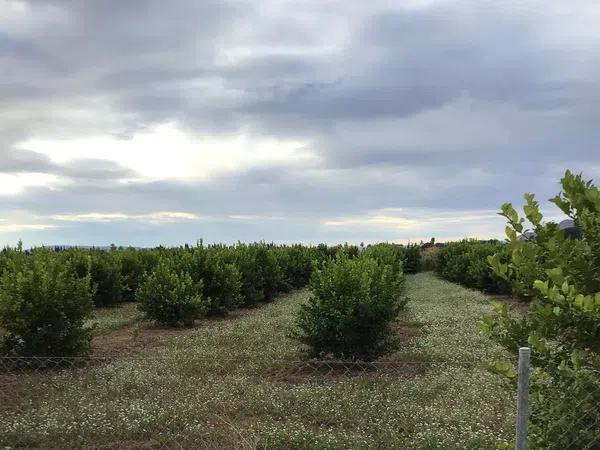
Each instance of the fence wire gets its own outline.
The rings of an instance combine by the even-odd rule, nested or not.
[[[251,358],[214,359],[210,358],[35,358],[1,357],[0,365],[0,448],[123,449],[261,448],[267,445],[263,440],[258,440],[252,430],[253,415],[267,415],[275,421],[283,422],[294,419],[297,414],[311,414],[310,405],[300,410],[287,393],[303,389],[302,385],[330,385],[337,382],[370,382],[411,378],[428,371],[430,364],[425,362],[380,361],[376,362],[263,360]],[[303,401],[308,391],[294,394]]]
[[[161,358],[117,358],[113,357],[71,358],[38,358],[0,357],[0,449],[87,449],[311,448],[311,444],[301,441],[281,441],[281,433],[305,432],[324,436],[319,445],[329,448],[372,448],[368,433],[380,433],[377,414],[388,417],[403,414],[402,395],[411,395],[410,381],[419,380],[425,375],[448,371],[460,377],[475,370],[486,371],[473,364],[444,363],[427,361],[390,361],[359,362],[328,360],[276,360],[252,357],[218,358],[183,354]],[[600,450],[600,376],[592,372],[589,377],[557,381],[550,379],[544,381],[543,389],[531,389],[529,449]],[[327,441],[325,431],[339,428],[347,431],[356,424],[347,418],[363,412],[350,410],[357,404],[374,417],[371,429],[360,434],[352,432],[352,441]],[[488,422],[493,425],[500,412],[510,423],[514,420],[506,408],[491,412],[482,406],[481,414],[490,414]],[[389,442],[407,442],[420,430],[398,429],[394,433],[406,440]],[[435,407],[426,396],[423,400],[423,411]],[[446,423],[432,424],[430,429],[452,426],[452,418]],[[496,448],[482,441],[481,445],[467,448]],[[510,431],[499,426],[499,434],[509,435]],[[399,396],[398,385],[408,386]],[[390,444],[387,448],[414,448]],[[419,442],[427,442],[427,436],[421,436]],[[474,428],[471,433],[475,436],[481,431]],[[352,398],[347,403],[342,397]]]
[[[591,368],[590,370],[581,370],[575,373],[560,373],[552,377],[545,378],[536,373],[532,382],[532,395],[530,405],[530,415],[531,427],[529,448],[557,450],[561,449],[576,450],[600,450],[600,372]]]

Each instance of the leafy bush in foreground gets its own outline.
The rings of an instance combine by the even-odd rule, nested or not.
[[[534,298],[527,313],[524,317],[511,313],[505,305],[494,305],[498,316],[485,318],[481,328],[511,352],[516,353],[519,346],[528,345],[533,349],[532,362],[534,369],[530,384],[531,414],[531,448],[557,449],[570,448],[596,448],[600,440],[600,411],[597,407],[600,403],[600,189],[568,171],[561,181],[563,191],[551,201],[570,217],[581,232],[581,240],[574,240],[554,223],[542,223],[543,217],[533,195],[526,194],[525,216],[532,226],[533,233],[525,240],[525,219],[521,218],[510,204],[503,204],[501,214],[509,220],[506,230],[512,257],[508,263],[503,262],[500,254],[488,258],[496,274],[512,284],[513,291],[517,294],[527,293]],[[508,368],[503,373],[514,379],[514,372]]]
[[[91,338],[90,331],[83,328],[84,320],[91,314],[93,307],[89,276],[77,277],[71,265],[54,257],[50,252],[38,251],[35,258],[25,257],[21,251],[17,250],[8,261],[6,269],[0,278],[0,329],[4,331],[4,336],[0,337],[0,353],[18,356],[78,356],[88,352]]]
[[[307,304],[302,305],[296,321],[297,329],[293,335],[298,341],[307,346],[313,356],[332,356],[366,360],[375,358],[388,350],[391,340],[391,324],[404,304],[400,297],[403,274],[394,270],[392,266],[383,264],[370,257],[351,259],[343,255],[335,259],[324,262],[321,267],[314,272],[310,282],[311,296]]]
[[[192,326],[195,320],[206,315],[208,308],[207,300],[202,297],[202,286],[198,283],[194,283],[190,275],[185,272],[177,272],[168,262],[161,262],[152,273],[148,274],[138,289],[136,296],[140,310],[144,312],[148,318],[168,326]]]

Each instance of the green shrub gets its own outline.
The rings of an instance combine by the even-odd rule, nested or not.
[[[263,286],[262,274],[257,268],[255,254],[249,246],[245,244],[239,244],[235,247],[223,249],[222,252],[226,262],[234,264],[240,273],[241,277],[241,292],[244,306],[255,306],[266,299]]]
[[[112,253],[117,259],[121,274],[122,296],[123,301],[130,302],[135,301],[135,294],[143,278],[144,273],[146,269],[142,256],[146,252],[132,248],[127,248],[127,249],[116,251]]]
[[[93,298],[95,306],[100,307],[114,306],[122,301],[122,285],[121,268],[118,259],[110,252],[95,249],[91,250],[74,249],[69,251],[58,253],[62,258],[71,262],[77,275],[81,278],[83,278],[90,274],[93,293]]]
[[[118,260],[111,254],[105,251],[100,250],[92,252],[90,271],[91,278],[94,289],[94,304],[99,307],[116,305],[122,301],[122,286],[121,269]]]
[[[438,259],[438,253],[440,248],[436,246],[432,246],[426,248],[422,250],[421,255],[421,267],[423,271],[435,271],[438,267],[437,263]]]
[[[367,360],[372,359],[386,352],[390,347],[392,334],[391,325],[404,303],[400,296],[403,277],[402,273],[395,273],[392,267],[378,262],[374,258],[366,257],[351,259],[343,255],[335,259],[324,262],[320,268],[314,271],[310,282],[311,296],[307,304],[302,305],[296,321],[297,328],[292,335],[299,341],[306,346],[312,356],[331,356]]]
[[[334,258],[342,256],[346,256],[352,258],[358,257],[360,251],[358,246],[346,244],[342,245],[341,244],[329,247],[327,247],[326,252],[328,258]]]
[[[361,258],[372,258],[376,260],[380,263],[391,267],[394,273],[399,273],[403,272],[403,266],[406,254],[404,248],[398,245],[390,244],[375,244],[367,247],[361,254]]]
[[[419,245],[414,244],[410,244],[402,247],[403,251],[403,262],[404,272],[410,274],[417,273],[421,271],[421,250]]]
[[[569,448],[596,448],[593,443],[600,443],[600,409],[600,305],[600,189],[568,171],[561,181],[563,191],[551,201],[573,220],[581,233],[581,240],[575,240],[552,222],[542,223],[543,217],[533,195],[526,194],[524,212],[533,232],[526,235],[525,221],[509,203],[503,205],[501,213],[508,221],[506,233],[509,240],[510,260],[505,262],[500,255],[490,256],[489,261],[495,273],[510,283],[515,294],[532,296],[533,300],[527,313],[523,316],[510,312],[506,305],[495,305],[497,316],[484,318],[482,329],[511,352],[516,353],[519,346],[527,345],[532,348],[532,363],[534,367],[530,383],[531,415],[530,448],[558,449]],[[507,369],[504,373],[514,380],[514,372]]]
[[[252,249],[255,268],[258,274],[259,284],[264,296],[264,301],[271,302],[279,292],[279,288],[282,284],[283,276],[275,256],[275,247],[260,243],[258,244],[251,244],[250,247]]]
[[[225,262],[234,264],[240,273],[242,286],[241,291],[244,305],[249,306],[254,306],[261,302],[268,301],[272,301],[276,295],[281,291],[279,289],[282,285],[282,279],[283,275],[277,262],[274,246],[262,243],[248,244],[239,243],[234,247],[219,247]]]
[[[439,276],[449,281],[461,284],[465,286],[498,294],[505,294],[510,292],[510,286],[506,281],[494,273],[489,266],[488,257],[497,253],[504,260],[508,259],[506,246],[500,243],[469,240],[449,243],[439,249],[437,253],[436,271]]]
[[[421,251],[419,246],[417,245],[410,244],[406,246],[397,244],[381,243],[367,246],[360,255],[367,255],[379,259],[383,259],[384,263],[394,265],[396,271],[398,269],[397,265],[399,264],[401,270],[405,273],[418,273],[421,269]]]
[[[190,275],[185,272],[177,272],[168,261],[161,261],[152,273],[146,275],[136,294],[136,298],[139,303],[139,309],[145,313],[147,318],[168,326],[192,326],[195,320],[206,315],[208,308],[207,300],[203,298],[201,283],[194,283]]]
[[[235,265],[226,263],[220,259],[218,254],[214,253],[208,253],[205,263],[205,270],[202,278],[204,287],[203,293],[209,305],[208,314],[223,316],[241,305],[242,303],[241,287],[242,287],[241,275]]]
[[[76,276],[71,265],[49,252],[39,250],[32,256],[25,257],[20,251],[7,261],[6,269],[0,278],[0,329],[4,331],[4,336],[0,338],[2,354],[21,356],[77,356],[86,354],[89,350],[91,336],[90,331],[83,328],[84,321],[91,314],[93,306],[89,275],[81,278]]]

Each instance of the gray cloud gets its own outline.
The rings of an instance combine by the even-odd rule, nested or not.
[[[52,171],[55,168],[48,157],[34,152],[17,150],[12,148],[4,148],[0,153],[0,172],[10,173],[19,172],[41,172],[43,173]]]
[[[537,191],[543,199],[555,192],[561,171],[569,167],[599,176],[600,35],[596,27],[600,12],[592,1],[569,5],[550,5],[540,2],[448,1],[392,7],[385,1],[304,2],[192,1],[75,1],[25,1],[26,9],[7,22],[0,36],[0,70],[5,74],[0,89],[0,173],[44,172],[72,181],[54,190],[32,186],[19,195],[0,196],[0,209],[6,217],[19,210],[41,217],[59,213],[178,211],[222,217],[241,214],[288,217],[287,233],[280,225],[228,222],[203,224],[199,234],[214,234],[221,239],[292,239],[357,237],[368,230],[332,230],[321,226],[330,217],[362,215],[385,208],[432,208],[440,210],[493,210],[504,200],[518,201],[522,191]],[[139,180],[139,174],[112,161],[91,160],[82,147],[80,158],[62,164],[18,146],[29,138],[63,139],[96,136],[132,137],[139,130],[172,121],[193,136],[234,136],[241,132],[251,136],[305,141],[320,160],[301,169],[293,164],[273,163],[224,173],[207,181]],[[76,240],[79,235],[107,242],[112,234],[134,239],[140,224],[70,224],[68,229],[50,229],[35,235]],[[149,240],[178,235],[165,229],[147,234]],[[188,234],[196,231],[195,224],[181,224]]]

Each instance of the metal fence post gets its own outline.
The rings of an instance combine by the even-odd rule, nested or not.
[[[516,450],[526,450],[527,446],[528,418],[529,413],[528,406],[529,382],[530,348],[526,347],[521,347],[519,350],[518,375],[517,408],[516,431]]]

